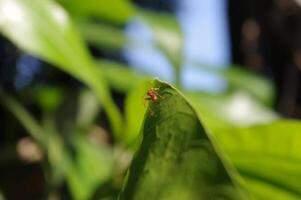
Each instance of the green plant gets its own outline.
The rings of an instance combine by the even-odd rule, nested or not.
[[[45,170],[49,187],[49,196],[53,193],[59,193],[63,183],[67,183],[72,199],[116,199],[120,191],[120,199],[207,199],[211,198],[244,199],[270,199],[289,200],[300,199],[301,169],[300,138],[301,122],[283,119],[268,107],[273,103],[274,89],[270,81],[249,72],[234,67],[223,70],[213,70],[209,66],[205,69],[223,76],[229,84],[228,90],[221,94],[210,94],[197,91],[185,91],[182,87],[180,79],[182,60],[183,37],[175,17],[167,14],[159,14],[137,8],[128,0],[100,1],[93,0],[83,1],[59,0],[55,2],[51,0],[0,0],[0,31],[19,48],[44,60],[83,83],[87,87],[76,90],[76,98],[67,99],[69,94],[66,88],[44,87],[29,88],[35,95],[31,96],[31,101],[38,106],[42,114],[38,118],[33,116],[23,104],[21,95],[14,97],[1,90],[0,99],[3,106],[7,108],[24,127],[29,135],[37,142],[46,155]],[[131,67],[117,61],[101,58],[94,59],[87,50],[86,43],[103,50],[111,52],[121,51],[129,42],[121,27],[135,16],[143,20],[153,31],[155,46],[172,63],[176,86],[183,94],[169,84],[158,81],[150,82],[151,75],[135,71]],[[151,87],[159,88],[160,97],[158,102],[149,102],[147,113],[143,100],[145,93]],[[124,114],[119,109],[111,96],[112,89],[125,95]],[[100,135],[113,135],[113,142],[108,142],[103,139],[99,145],[90,141],[90,137],[95,131]],[[105,129],[97,124],[98,114],[106,112],[111,129]],[[237,101],[243,102],[243,106],[248,106],[244,117],[234,109]],[[129,172],[124,182],[124,175],[129,165]],[[132,164],[130,161],[136,151]]]

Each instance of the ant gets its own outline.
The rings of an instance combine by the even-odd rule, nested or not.
[[[163,98],[163,96],[158,93],[159,88],[150,88],[147,92],[144,98],[144,100],[152,101],[154,103],[158,101],[160,97],[162,100]],[[153,113],[150,109],[151,115],[153,115]]]
[[[147,92],[145,98],[143,99],[148,100],[149,100],[153,102],[156,102],[160,99],[158,98],[163,98],[163,96],[161,96],[158,92],[159,88],[150,88]]]

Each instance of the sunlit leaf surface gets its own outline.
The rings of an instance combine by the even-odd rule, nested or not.
[[[84,0],[86,1],[78,0],[57,0],[68,10],[73,14],[78,17],[97,17],[103,19],[108,20],[115,23],[124,23],[132,17],[135,13],[135,8],[132,3],[128,0]]]

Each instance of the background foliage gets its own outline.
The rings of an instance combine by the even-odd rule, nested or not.
[[[300,137],[301,123],[296,120],[285,119],[272,110],[275,94],[274,87],[270,80],[235,66],[223,69],[204,67],[200,64],[195,66],[224,77],[229,86],[225,92],[217,93],[184,90],[181,80],[182,66],[183,36],[176,17],[169,14],[143,10],[127,0],[102,1],[90,0],[83,1],[77,0],[0,0],[0,29],[2,34],[22,51],[45,61],[46,68],[55,67],[56,72],[61,71],[69,78],[77,81],[74,87],[51,84],[38,84],[18,91],[13,94],[3,87],[0,93],[1,104],[9,113],[10,121],[18,121],[26,131],[25,148],[36,148],[36,151],[23,159],[27,162],[39,153],[40,157],[36,160],[43,170],[43,180],[45,184],[41,198],[95,199],[140,199],[144,197],[151,199],[174,199],[176,194],[178,199],[208,199],[210,195],[232,199],[300,199],[301,169],[301,148]],[[113,53],[120,52],[132,42],[124,33],[124,27],[133,17],[144,21],[153,33],[153,43],[159,52],[167,58],[172,66],[175,88],[159,81],[151,82],[152,75],[135,69],[119,59],[97,55],[97,51]],[[145,94],[150,87],[159,88],[159,102],[143,102]],[[17,198],[2,181],[3,196],[12,199]],[[18,159],[25,150],[18,150],[18,145],[14,144],[10,152],[19,152]],[[130,165],[130,169],[126,180],[124,175]],[[132,156],[136,151],[136,156],[131,164]],[[116,93],[123,98],[115,98]],[[189,153],[185,154],[189,149],[194,149]],[[4,154],[2,159],[6,162]]]

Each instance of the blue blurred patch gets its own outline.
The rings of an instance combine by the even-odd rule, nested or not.
[[[33,80],[35,74],[39,71],[41,63],[38,59],[32,56],[27,54],[23,54],[19,59],[16,66],[17,74],[16,72],[15,85],[16,89],[19,90],[23,89],[27,86],[31,84]]]
[[[224,91],[227,87],[227,83],[222,76],[216,74],[203,68],[202,64],[192,66],[190,63],[206,63],[206,66],[214,66],[220,68],[227,67],[231,61],[229,36],[227,14],[227,0],[190,0],[188,1],[179,1],[177,14],[179,22],[183,30],[184,35],[183,64],[183,70],[181,76],[184,88],[191,90],[198,90],[214,92],[219,92]],[[136,19],[127,25],[126,33],[132,42],[125,50],[124,54],[131,66],[137,69],[170,82],[174,82],[173,71],[171,64],[165,56],[159,51],[155,47],[151,30],[142,20]]]

